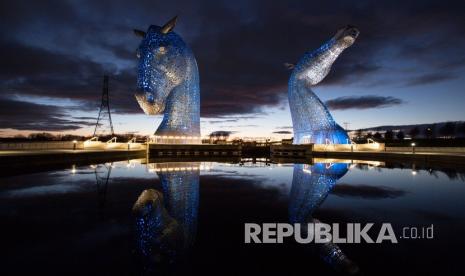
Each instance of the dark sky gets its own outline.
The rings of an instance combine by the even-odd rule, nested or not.
[[[295,63],[305,52],[316,48],[333,35],[337,29],[347,24],[356,25],[362,32],[357,42],[340,57],[329,76],[321,84],[322,97],[339,118],[351,121],[358,126],[366,126],[390,121],[387,112],[383,120],[363,121],[359,114],[365,118],[378,111],[398,108],[402,117],[393,117],[390,124],[464,119],[463,113],[465,77],[465,1],[239,1],[2,1],[0,8],[1,37],[0,42],[0,90],[0,129],[9,134],[11,129],[29,131],[70,131],[88,127],[96,115],[103,73],[111,75],[112,107],[115,113],[126,116],[121,124],[127,124],[141,111],[133,98],[135,83],[136,49],[140,40],[132,32],[133,28],[145,30],[150,24],[161,25],[175,15],[179,16],[176,30],[192,48],[199,64],[201,84],[201,112],[204,120],[241,123],[255,116],[274,116],[268,110],[284,110],[287,104],[287,82],[289,74],[282,63]],[[287,119],[280,119],[270,131],[289,126]],[[432,103],[437,104],[436,117],[431,114]]]

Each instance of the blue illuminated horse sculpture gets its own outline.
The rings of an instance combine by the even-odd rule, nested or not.
[[[348,135],[334,120],[324,103],[317,97],[311,89],[311,87],[321,82],[329,73],[332,65],[340,54],[354,43],[360,32],[354,27],[348,26],[339,30],[334,37],[317,49],[313,51],[305,53],[304,55],[293,69],[289,80],[288,89],[288,95],[293,125],[294,137],[293,144],[304,144],[308,143],[323,144],[349,144],[350,142]]]
[[[136,98],[140,106],[146,114],[154,115],[164,113],[163,120],[154,134],[159,137],[170,138],[170,143],[187,143],[191,144],[200,142],[200,102],[199,75],[196,60],[191,50],[177,33],[172,31],[175,25],[177,16],[163,26],[150,25],[147,32],[134,30],[135,34],[143,38],[136,53],[139,59],[138,69]]]

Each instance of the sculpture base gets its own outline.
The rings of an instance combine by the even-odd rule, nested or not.
[[[202,142],[201,137],[195,136],[157,136],[157,135],[150,137],[150,143],[161,144],[202,144]]]

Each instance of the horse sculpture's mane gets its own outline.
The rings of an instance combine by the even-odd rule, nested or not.
[[[355,27],[347,26],[337,32],[335,36],[316,50],[305,54],[293,69],[289,82],[289,89],[288,94],[294,133],[294,144],[316,143],[317,144],[349,144],[350,140],[346,132],[335,122],[326,106],[321,101],[312,91],[310,87],[319,83],[326,77],[330,70],[332,65],[339,55],[347,48],[353,44],[359,32]]]
[[[178,34],[172,31],[176,22],[176,17],[163,26],[151,25],[147,32],[135,30],[135,34],[143,38],[138,48],[137,53],[139,59],[136,98],[140,106],[146,114],[154,115],[163,113],[163,119],[155,134],[156,139],[163,143],[200,143],[200,95],[198,70],[195,58],[191,50]]]

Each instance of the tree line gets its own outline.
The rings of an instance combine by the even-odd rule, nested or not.
[[[39,133],[31,133],[28,135],[16,135],[13,137],[4,138],[0,138],[0,141],[16,142],[41,141],[84,141],[88,139],[92,138],[92,136],[85,136],[66,134],[56,134],[45,132]],[[113,137],[117,137],[117,141],[127,141],[135,137],[139,141],[145,141],[148,136],[142,135],[138,135],[132,134],[126,133],[128,134],[116,134],[112,136],[110,135],[103,136],[99,136],[99,140],[103,141],[107,141]]]
[[[369,132],[364,134],[362,130],[357,130],[356,135],[357,140],[370,138],[376,140],[404,140],[407,135],[412,139],[422,137],[427,139],[444,138],[448,139],[455,138],[458,136],[465,137],[465,122],[455,123],[457,122],[447,122],[441,126],[438,124],[432,124],[424,128],[416,126],[407,131],[407,133],[401,130],[396,132],[392,130],[388,130],[384,133],[376,132],[375,133]]]

